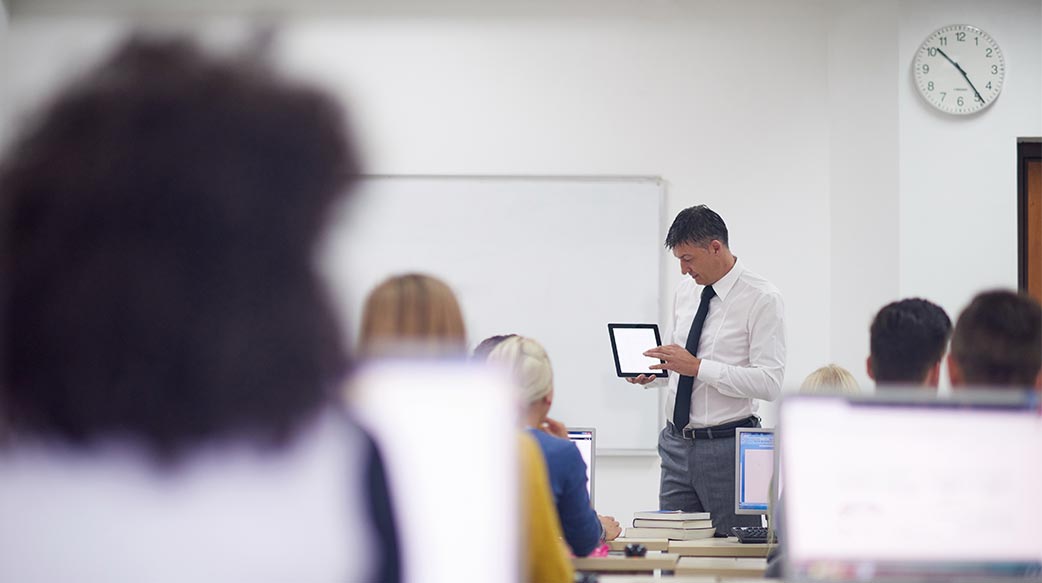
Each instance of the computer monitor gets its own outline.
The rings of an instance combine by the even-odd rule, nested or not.
[[[456,581],[515,581],[519,547],[517,517],[521,483],[519,457],[520,430],[516,428],[516,388],[507,376],[474,364],[421,360],[413,362],[393,360],[371,362],[356,373],[350,393],[354,413],[375,437],[382,451],[396,517],[403,570],[413,582]],[[367,524],[362,520],[354,528],[366,530]],[[466,423],[448,422],[462,417]],[[432,525],[436,525],[437,535],[432,537]]]
[[[786,579],[796,581],[988,581],[1042,577],[1042,539],[1037,532],[1042,520],[1042,416],[1026,395],[954,391],[946,397],[909,390],[905,393],[883,393],[859,398],[799,396],[787,397],[781,404],[779,423],[779,460],[785,471],[783,534],[786,545]]]
[[[736,432],[735,457],[735,515],[765,515],[769,510],[770,485],[774,471],[774,430],[761,428],[738,428]]]
[[[596,441],[594,428],[567,428],[569,439],[576,445],[586,464],[587,468],[587,484],[590,500],[592,505],[594,498],[594,487]]]

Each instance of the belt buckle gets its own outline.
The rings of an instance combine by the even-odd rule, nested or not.
[[[682,430],[682,435],[685,439],[694,440],[695,438],[695,430],[692,428],[686,428]]]

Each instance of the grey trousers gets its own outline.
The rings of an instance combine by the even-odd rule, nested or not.
[[[661,458],[660,510],[682,510],[688,512],[709,512],[718,536],[731,536],[731,526],[761,526],[760,515],[735,515],[735,437],[709,439],[686,439],[668,423],[660,434],[658,450]]]

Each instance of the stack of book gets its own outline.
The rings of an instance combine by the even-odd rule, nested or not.
[[[626,530],[626,538],[649,538],[656,539],[689,540],[711,538],[716,534],[709,512],[689,512],[661,510],[638,512],[634,514],[633,527]]]

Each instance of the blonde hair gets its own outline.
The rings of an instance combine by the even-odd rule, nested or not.
[[[523,336],[513,336],[504,340],[495,347],[488,356],[487,362],[502,364],[513,374],[522,391],[522,397],[525,404],[530,405],[550,394],[553,389],[553,375],[550,360],[545,350],[537,341]]]
[[[359,353],[368,356],[382,356],[404,352],[418,352],[422,355],[452,355],[465,353],[466,334],[461,309],[451,288],[441,280],[427,275],[411,273],[389,278],[372,290],[365,303],[359,340]]]
[[[814,371],[806,377],[800,388],[800,392],[806,394],[847,394],[856,395],[862,392],[856,380],[848,370],[836,364],[829,364]]]

